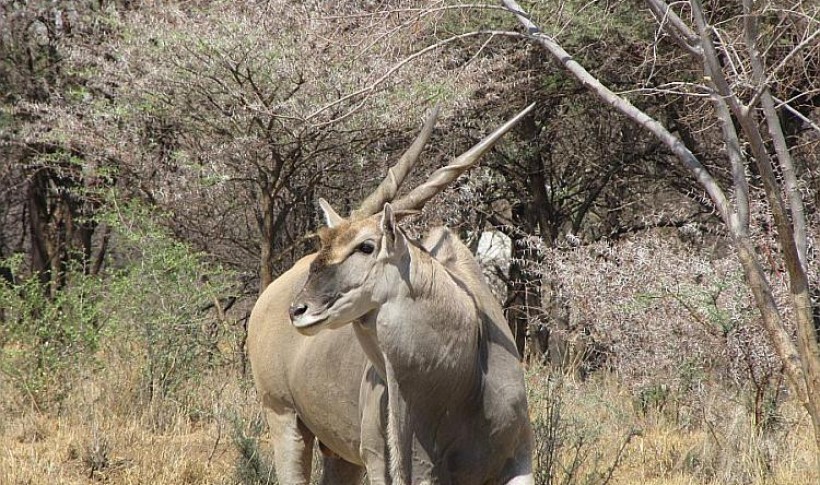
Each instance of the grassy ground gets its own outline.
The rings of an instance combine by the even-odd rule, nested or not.
[[[0,418],[0,484],[75,484],[98,483],[131,484],[209,484],[264,483],[268,450],[252,385],[233,368],[225,369],[188,384],[173,397],[145,401],[136,385],[139,369],[120,363],[77,378],[62,401],[44,408],[6,377],[0,382],[2,411]],[[540,484],[631,484],[654,485],[717,484],[814,484],[820,481],[814,473],[812,439],[808,417],[788,401],[780,406],[777,419],[764,431],[755,431],[741,397],[719,388],[708,392],[703,406],[694,407],[676,402],[655,403],[648,409],[612,376],[598,376],[583,382],[549,377],[546,371],[529,373],[532,414],[540,444],[536,458]],[[263,456],[253,456],[261,448]]]
[[[0,484],[154,483],[161,484],[196,484],[237,483],[235,470],[242,462],[234,442],[238,436],[244,435],[249,424],[258,420],[258,408],[252,391],[234,376],[212,376],[204,380],[182,401],[172,399],[142,406],[132,390],[123,388],[115,382],[96,382],[92,379],[79,382],[69,397],[55,410],[40,412],[31,407],[4,414],[0,426]]]
[[[539,446],[536,462],[542,467],[540,483],[599,483],[656,485],[667,484],[820,484],[814,468],[815,452],[809,419],[805,412],[790,402],[781,404],[776,417],[766,430],[756,429],[743,401],[743,397],[719,388],[706,391],[705,404],[698,406],[673,400],[647,408],[622,385],[609,376],[600,376],[582,383],[564,380],[550,382],[543,373],[530,376],[531,403]],[[545,453],[555,455],[551,482],[544,477]],[[550,435],[558,437],[558,450],[544,449]],[[550,423],[555,423],[556,401],[559,409],[558,432],[549,433]]]

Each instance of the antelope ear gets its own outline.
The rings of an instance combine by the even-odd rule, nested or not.
[[[330,205],[325,199],[321,198],[319,200],[319,204],[324,214],[325,220],[328,227],[331,228],[338,226],[343,220],[343,219]]]
[[[396,214],[389,203],[385,203],[380,224],[383,234],[382,252],[386,251],[386,256],[403,252],[406,248],[406,238],[404,234],[398,226]]]

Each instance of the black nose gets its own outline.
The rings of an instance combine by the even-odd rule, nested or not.
[[[289,313],[291,320],[303,314],[307,311],[308,307],[306,304],[293,304],[289,309]]]

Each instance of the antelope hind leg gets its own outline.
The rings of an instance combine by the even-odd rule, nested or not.
[[[505,485],[534,485],[534,478],[532,474],[515,477],[508,481],[507,481]]]
[[[532,466],[529,453],[513,462],[512,470],[505,474],[508,478],[501,482],[507,485],[534,485],[535,481],[532,471]]]
[[[271,433],[271,439],[274,452],[274,462],[277,476],[279,483],[290,485],[306,485],[310,483],[314,436],[301,422],[293,411],[287,410],[281,413],[277,413],[271,410],[266,410]]]
[[[519,444],[518,451],[508,464],[506,473],[503,473],[506,479],[501,482],[507,485],[534,485],[535,482],[532,470],[532,440],[532,431],[528,428],[526,432],[528,437],[523,442]]]
[[[357,485],[361,484],[364,473],[364,468],[336,457],[323,456],[323,471],[320,485]]]

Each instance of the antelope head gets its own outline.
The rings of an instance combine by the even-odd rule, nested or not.
[[[329,226],[319,230],[321,244],[320,249],[310,268],[308,279],[290,308],[291,321],[300,332],[311,335],[325,328],[337,328],[362,316],[377,308],[388,296],[393,287],[391,281],[396,272],[389,269],[398,267],[399,263],[408,252],[408,240],[396,221],[411,211],[395,212],[389,203],[385,204],[382,213],[362,219],[345,220],[338,215],[327,202],[321,199],[320,204]]]
[[[374,193],[347,219],[342,217],[324,200],[319,200],[327,226],[319,231],[320,249],[311,266],[305,286],[295,299],[289,310],[291,321],[298,331],[307,334],[314,334],[325,328],[337,328],[366,314],[378,306],[383,297],[377,283],[384,280],[373,276],[383,273],[386,265],[393,264],[408,252],[408,240],[396,223],[403,216],[416,212],[466,170],[475,164],[494,144],[535,106],[530,105],[446,166],[438,169],[423,183],[398,200],[392,205],[388,203],[396,194],[401,183],[418,156],[425,141],[430,135],[437,111],[428,120],[420,135]]]

